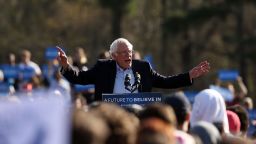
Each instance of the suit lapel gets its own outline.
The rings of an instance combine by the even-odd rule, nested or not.
[[[135,60],[133,60],[132,63],[132,69],[134,77],[135,79],[136,73],[137,71],[141,76],[141,73],[139,69],[138,62],[137,64]],[[141,92],[142,90],[141,85],[139,85],[138,91]]]
[[[111,93],[113,93],[114,86],[115,82],[116,74],[116,61],[113,60],[110,65],[110,69],[109,74],[107,79],[109,80],[109,86],[108,86]]]
[[[136,64],[134,60],[132,62],[132,68],[133,74],[135,77],[135,75],[137,71]]]

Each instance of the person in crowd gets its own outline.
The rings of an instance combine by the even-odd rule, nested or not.
[[[155,71],[151,68],[149,63],[145,61],[139,60],[132,60],[132,56],[133,46],[127,39],[122,38],[118,38],[111,44],[110,49],[111,60],[99,60],[94,67],[86,71],[78,71],[71,66],[68,61],[65,52],[58,46],[57,48],[59,52],[59,60],[62,67],[61,71],[64,77],[72,83],[81,84],[95,84],[95,100],[102,100],[102,93],[130,93],[130,91],[125,88],[124,83],[126,76],[130,74],[130,83],[133,84],[137,82],[138,89],[134,92],[150,92],[152,89],[152,87],[163,88],[177,88],[192,85],[194,79],[203,75],[209,72],[210,67],[207,61],[202,62],[188,72],[182,74],[171,76],[165,76],[161,75]],[[139,74],[141,79],[136,81],[135,72]]]
[[[124,107],[126,111],[127,111],[133,114],[138,117],[139,113],[143,110],[143,106],[138,104],[132,104],[126,107]]]
[[[226,110],[229,110],[237,114],[239,118],[241,124],[240,129],[240,135],[238,136],[245,137],[247,136],[247,132],[249,125],[249,119],[247,111],[240,105],[234,105],[226,108],[228,109]]]
[[[106,122],[103,119],[88,112],[84,112],[83,110],[74,110],[72,116],[71,138],[71,144],[105,144],[109,135],[109,129]]]
[[[41,75],[42,73],[40,67],[35,62],[31,61],[31,52],[28,50],[25,49],[21,51],[21,61],[18,65],[19,73],[19,82],[18,91],[23,93],[24,91],[25,93],[29,92],[29,93],[33,91],[33,86],[31,82],[34,79],[39,79],[41,83]]]
[[[247,131],[247,136],[254,138],[255,138],[256,134],[256,120],[254,114],[255,116],[254,112],[255,110],[253,108],[253,99],[250,97],[245,97],[242,102],[241,106],[245,109],[248,115],[249,121],[249,127]]]
[[[50,91],[55,91],[59,93],[69,101],[70,99],[71,101],[71,90],[70,83],[65,79],[63,77],[59,71],[57,69],[54,73],[53,77],[54,76],[55,77],[51,80],[51,84],[49,88]]]
[[[202,144],[220,144],[222,140],[221,135],[218,130],[212,123],[204,121],[200,121],[198,122],[192,126],[191,130],[190,128],[190,133],[193,135],[198,136]]]
[[[229,110],[227,110],[228,121],[229,125],[229,129],[231,133],[231,134],[236,135],[240,134],[240,130],[241,124],[239,118],[237,114]]]
[[[78,71],[87,71],[88,69],[88,62],[87,55],[84,48],[80,47],[78,47],[75,49],[75,53],[73,57],[72,56],[73,61],[73,65],[77,70]],[[72,87],[74,91],[73,95],[75,95],[75,97],[78,95],[82,94],[88,103],[91,103],[93,101],[94,95],[94,88],[85,89],[80,91],[77,90],[77,86],[76,85],[72,85]],[[74,99],[75,101],[77,100],[75,99]]]
[[[4,81],[4,72],[3,74],[2,70],[0,70],[0,82]]]
[[[73,57],[73,66],[77,67],[79,69],[77,70],[87,71],[88,69],[88,61],[86,53],[84,49],[85,48],[79,47],[77,47],[75,51],[75,55]]]
[[[16,65],[16,55],[13,53],[9,53],[7,57],[8,63],[9,65],[14,66]]]
[[[177,129],[182,131],[187,132],[189,128],[190,115],[191,111],[191,105],[189,101],[186,96],[182,93],[173,93],[173,94],[164,98],[163,103],[164,103],[171,106],[173,109],[175,113],[177,120]]]
[[[111,57],[110,58],[110,53],[107,51],[101,51],[98,56],[98,59],[110,59]]]
[[[248,90],[246,86],[243,81],[242,77],[240,76],[238,76],[236,80],[237,80],[238,88],[240,89],[236,90],[235,88],[234,94],[235,98],[234,96],[234,104],[240,103],[242,99],[243,100],[247,95],[248,93]]]
[[[225,103],[223,98],[220,93],[215,90],[211,89],[204,89],[195,96],[195,98],[192,110],[191,115],[190,123],[192,127],[199,121],[206,121],[212,123],[216,123],[216,126],[220,126],[217,128],[221,131],[219,132],[229,133],[229,126],[227,116]]]
[[[59,61],[55,58],[53,59],[48,59],[46,60],[46,64],[44,64],[41,66],[43,77],[43,83],[45,87],[49,87],[51,84],[51,82],[54,78],[54,74],[57,69],[58,71],[59,65]]]
[[[78,94],[74,96],[74,100],[73,107],[76,109],[81,109],[87,111],[88,109],[88,105],[86,104],[88,104],[86,99],[85,96],[84,98],[82,94]]]
[[[166,144],[175,144],[176,142],[175,136],[176,124],[176,118],[172,108],[167,105],[158,103],[156,104],[152,104],[147,106],[139,113],[140,125],[138,132],[137,144],[145,144],[150,143],[159,144],[157,143]]]
[[[110,135],[107,139],[106,144],[134,144],[136,140],[137,131],[139,123],[138,119],[135,115],[131,114],[122,108],[117,105],[110,103],[99,102],[97,103],[92,103],[92,105],[89,105],[89,112],[90,112],[102,118],[106,122],[108,126],[110,131]]]
[[[18,74],[18,68],[16,62],[16,55],[14,53],[10,52],[10,54],[9,52],[6,58],[6,63],[0,65],[0,69],[3,71],[4,75],[4,81],[10,85],[11,85],[16,89],[14,90],[18,90],[19,83]]]
[[[243,81],[242,77],[241,76],[237,76],[236,80],[234,82],[232,81],[228,81],[224,82],[218,79],[216,83],[216,85],[220,86],[224,86],[225,87],[230,91],[233,96],[233,100],[229,102],[226,102],[227,107],[228,106],[231,106],[237,104],[241,104],[241,103],[246,95],[248,94],[248,90],[246,86]]]
[[[15,90],[13,86],[11,85],[10,85],[4,81],[4,72],[3,74],[2,70],[0,70],[0,98],[2,96],[6,96],[11,95],[15,93]]]
[[[137,60],[141,60],[142,59],[141,56],[140,52],[137,51],[133,51],[132,58],[133,59]]]
[[[191,106],[189,101],[185,95],[180,91],[179,91],[165,97],[163,101],[163,103],[164,103],[172,107],[175,113],[175,114],[177,121],[177,129],[175,132],[176,142],[180,144],[187,143],[191,143],[189,144],[195,143],[195,139],[190,135],[187,133],[189,128],[190,115],[191,111]]]
[[[251,97],[245,97],[242,102],[242,106],[248,111],[253,109],[253,101]]]
[[[31,61],[31,53],[30,51],[25,49],[26,50],[22,50],[21,55],[21,64],[20,62],[19,67],[28,67],[26,66],[33,68],[37,76],[40,76],[42,72],[41,71],[40,67],[35,62]]]

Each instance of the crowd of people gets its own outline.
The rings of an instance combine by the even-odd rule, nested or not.
[[[83,88],[77,88],[80,86],[70,84],[61,74],[59,70],[60,69],[59,65],[59,61],[57,59],[57,49],[52,47],[49,53],[46,48],[45,55],[45,62],[39,65],[32,60],[33,56],[31,52],[27,49],[21,50],[21,52],[17,54],[15,53],[10,53],[7,55],[5,63],[0,65],[0,94],[3,98],[8,95],[14,96],[38,94],[43,92],[54,91],[61,94],[71,98],[71,95],[77,95],[82,93],[84,95],[93,96],[94,90],[93,86],[89,89]],[[78,47],[75,51],[74,55],[69,57],[69,62],[73,64],[77,69],[87,71],[88,67],[87,57],[84,48]],[[105,52],[99,53],[99,58],[109,58],[108,54]],[[90,97],[86,97],[86,99],[90,99]]]
[[[19,97],[28,97],[32,98],[37,96],[52,95],[62,96],[68,103],[72,112],[71,117],[71,143],[74,144],[202,144],[234,144],[255,143],[256,133],[255,125],[256,121],[253,116],[249,115],[249,112],[253,111],[253,100],[247,96],[248,91],[243,82],[241,77],[237,77],[237,85],[240,89],[235,89],[234,84],[230,82],[225,82],[217,81],[216,86],[227,88],[233,96],[232,101],[226,101],[223,97],[221,93],[214,89],[204,89],[196,94],[192,103],[183,91],[176,92],[164,96],[161,103],[154,103],[144,106],[134,104],[127,107],[122,107],[112,103],[107,103],[100,101],[95,101],[94,97],[95,91],[94,87],[83,87],[79,90],[79,85],[69,83],[62,75],[60,71],[59,61],[55,57],[48,59],[46,64],[40,66],[31,60],[33,54],[28,50],[22,50],[19,56],[20,60],[18,63],[14,52],[8,55],[6,63],[0,66],[0,88],[1,100],[4,99],[19,101]],[[69,63],[78,71],[87,71],[89,68],[86,53],[82,47],[76,48],[74,56],[67,56]],[[98,55],[98,59],[109,59],[112,57],[108,52],[104,51]],[[133,51],[133,59],[141,59],[140,53]]]
[[[75,108],[73,114],[72,143],[76,144],[85,143],[114,144],[168,144],[176,143],[177,144],[246,144],[255,143],[255,135],[248,135],[248,131],[250,120],[246,105],[243,103],[227,106],[221,94],[213,89],[204,89],[196,95],[192,106],[187,97],[182,93],[178,92],[164,97],[162,102],[150,104],[143,107],[138,105],[133,105],[129,107],[121,107],[113,103],[95,102],[78,107]],[[101,128],[94,128],[98,126]],[[90,120],[92,118],[95,120]]]

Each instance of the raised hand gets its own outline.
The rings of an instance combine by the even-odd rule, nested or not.
[[[209,72],[210,68],[210,65],[208,61],[204,61],[202,62],[198,65],[189,71],[190,79],[193,79],[201,76],[202,75],[203,75]]]
[[[64,51],[58,46],[56,46],[56,47],[58,51],[58,60],[61,65],[63,68],[67,68],[69,64],[68,61],[68,59]]]

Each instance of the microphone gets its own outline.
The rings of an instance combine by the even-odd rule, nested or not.
[[[131,81],[130,83],[131,79],[131,75],[130,74],[126,74],[124,83],[125,87],[125,89],[131,92],[132,90]]]
[[[135,77],[135,81],[133,85],[132,86],[132,91],[130,92],[133,92],[138,89],[141,83],[141,77],[139,73],[137,72],[136,71]]]
[[[136,71],[135,77],[135,81],[134,85],[140,85],[141,81],[141,75],[137,72]]]

